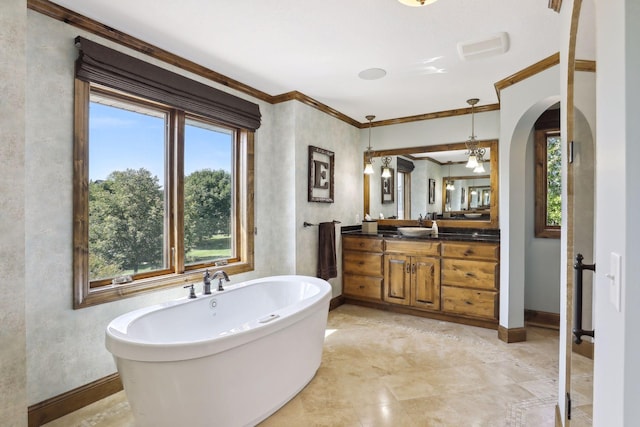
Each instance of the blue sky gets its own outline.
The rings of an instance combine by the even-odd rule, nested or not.
[[[164,182],[164,144],[165,135],[163,118],[156,117],[101,104],[90,102],[89,155],[89,180],[105,179],[112,171],[119,170],[145,168],[158,178],[162,186]],[[199,169],[224,169],[230,172],[231,158],[231,138],[229,134],[205,129],[187,124],[185,131],[185,176]]]

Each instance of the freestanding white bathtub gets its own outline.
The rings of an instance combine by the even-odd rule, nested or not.
[[[297,394],[312,379],[320,365],[331,290],[329,283],[321,279],[303,276],[275,276],[231,285],[224,291],[192,299],[182,299],[137,310],[118,317],[109,324],[106,331],[106,347],[113,355],[138,426],[171,427],[252,426],[267,418]]]

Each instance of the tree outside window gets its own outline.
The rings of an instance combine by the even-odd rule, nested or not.
[[[536,194],[535,203],[536,207],[535,220],[535,236],[545,238],[560,238],[561,212],[561,144],[560,131],[556,129],[536,130],[535,143],[535,190]]]

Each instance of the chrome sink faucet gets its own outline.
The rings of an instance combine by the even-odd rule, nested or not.
[[[215,272],[211,278],[212,279],[219,279],[218,286],[218,291],[224,291],[223,284],[222,286],[223,279],[227,282],[231,281],[230,280],[228,275],[224,270],[220,270]]]

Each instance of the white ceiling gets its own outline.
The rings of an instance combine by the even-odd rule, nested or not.
[[[365,114],[375,114],[375,121],[468,107],[466,100],[473,97],[480,98],[479,106],[498,103],[494,83],[558,51],[560,16],[548,7],[548,0],[440,0],[431,5],[419,8],[404,6],[396,0],[320,0],[308,2],[296,0],[180,0],[52,0],[58,4],[234,79],[271,95],[298,91],[337,110],[361,123],[366,123]],[[510,49],[503,55],[466,61],[459,59],[456,47],[457,42],[481,38],[499,32],[508,32]],[[361,80],[358,72],[373,67],[386,69],[387,75],[379,80]],[[580,59],[593,59],[592,46],[585,42],[576,56]]]

